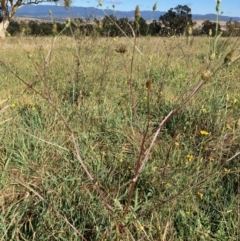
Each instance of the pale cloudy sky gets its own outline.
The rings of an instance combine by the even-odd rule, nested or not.
[[[157,10],[160,11],[167,11],[171,8],[173,8],[180,4],[181,5],[188,5],[191,9],[193,14],[200,14],[215,13],[216,1],[214,0],[184,0],[186,1],[178,0],[161,0],[157,1],[158,5]],[[102,8],[108,8],[112,9],[112,5],[115,4],[115,10],[124,11],[130,11],[135,9],[136,5],[140,5],[139,6],[141,10],[152,10],[152,7],[156,1],[148,0],[102,0],[103,4]],[[240,0],[221,0],[221,11],[223,11],[223,15],[231,16],[240,17]],[[96,7],[98,4],[98,0],[74,0],[72,5],[76,6],[89,7]]]

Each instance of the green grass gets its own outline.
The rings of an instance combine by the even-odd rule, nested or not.
[[[196,38],[192,46],[186,45],[186,38],[138,38],[136,44],[144,55],[137,52],[133,53],[133,46],[126,38],[119,39],[82,37],[78,40],[72,38],[58,37],[51,47],[52,38],[35,38],[25,37],[18,39],[8,38],[2,42],[0,68],[1,100],[8,98],[8,103],[11,107],[0,114],[0,121],[11,119],[0,126],[0,162],[1,173],[0,180],[0,240],[82,240],[81,235],[87,240],[238,240],[239,171],[240,129],[240,106],[239,61],[226,68],[220,68],[202,87],[185,106],[172,117],[161,130],[155,141],[147,162],[141,171],[128,210],[127,205],[131,186],[140,153],[141,164],[160,123],[168,113],[181,103],[200,81],[208,55],[208,37]],[[225,56],[239,39],[232,39],[226,48],[222,48],[222,56]],[[211,67],[213,71],[223,64],[223,57],[213,60]],[[124,55],[114,51],[121,44],[126,45],[127,51]],[[133,108],[129,84],[132,80],[135,103]],[[152,87],[148,94],[145,84],[149,78],[152,82]],[[81,163],[81,159],[90,173],[88,176]],[[51,56],[45,61],[50,50]],[[82,159],[76,155],[78,150]],[[132,71],[131,62],[134,55]],[[3,103],[1,109],[8,104]],[[112,206],[110,211],[106,205]],[[27,86],[21,80],[31,85]]]

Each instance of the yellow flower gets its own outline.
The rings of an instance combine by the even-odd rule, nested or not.
[[[229,94],[226,94],[226,101],[229,101]]]
[[[190,211],[185,211],[185,213],[189,216],[190,215]]]
[[[215,159],[214,158],[210,156],[209,159],[209,161],[214,161]]]
[[[149,61],[151,61],[153,58],[153,56],[151,55],[148,56]]]
[[[194,156],[190,154],[188,154],[187,157],[188,161],[191,162],[193,160]]]
[[[15,100],[12,104],[12,107],[16,107],[17,106],[17,102]]]
[[[234,98],[233,103],[234,104],[238,103],[238,99],[236,98]]]
[[[152,167],[152,172],[155,172],[157,169],[157,167],[155,166]]]
[[[200,134],[204,136],[209,136],[210,134],[210,133],[204,130],[202,130],[201,129]]]
[[[224,172],[227,173],[229,173],[231,170],[232,169],[224,168]]]
[[[176,147],[180,146],[180,143],[176,141],[175,144],[175,146],[178,146]]]
[[[199,192],[197,193],[200,199],[202,199],[204,195],[203,193]]]
[[[201,111],[202,110],[203,113],[207,113],[208,112],[206,108],[205,108],[203,104]]]
[[[171,183],[167,183],[166,186],[166,188],[169,188],[173,185]]]
[[[144,229],[145,228],[141,225],[140,224],[137,228],[138,231],[143,231]]]

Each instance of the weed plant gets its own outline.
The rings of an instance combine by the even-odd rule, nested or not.
[[[239,240],[239,199],[240,109],[239,60],[239,38],[221,39],[221,36],[193,38],[186,43],[185,37],[171,38],[145,38],[133,36],[132,38],[112,38],[88,37],[82,33],[77,36],[63,37],[59,34],[52,38],[39,38],[23,37],[19,39],[8,38],[2,43],[0,64],[1,80],[1,100],[7,100],[0,104],[1,139],[0,148],[0,166],[1,170],[0,183],[0,240],[192,240]],[[234,54],[224,61],[224,57],[234,49]],[[136,8],[136,22],[141,10]]]

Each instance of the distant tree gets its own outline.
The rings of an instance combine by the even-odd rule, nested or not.
[[[215,36],[216,34],[216,28],[217,24],[216,22],[212,22],[208,20],[204,21],[202,24],[201,33],[208,34],[209,34],[209,33],[211,29],[212,36]],[[219,33],[221,31],[221,27],[219,23],[218,24],[218,29]]]
[[[72,22],[74,25],[74,29],[75,29],[74,33],[76,37],[78,36],[85,35],[83,36],[88,36],[93,34],[95,29],[94,27],[95,25],[89,20],[88,19],[84,20],[80,18],[75,18]],[[100,32],[100,27],[99,30]],[[99,25],[99,22],[98,23]]]
[[[28,22],[27,22],[23,20],[21,20],[19,24],[20,31],[22,35],[30,35],[31,33],[31,29],[29,27]]]
[[[30,20],[32,21],[29,21],[28,25],[31,30],[31,34],[37,36],[41,34],[41,31],[39,25],[36,21]]]
[[[0,0],[0,38],[5,38],[6,34],[6,31],[9,25],[10,21],[19,8],[19,7],[30,4],[38,4],[44,2],[57,2],[60,0]],[[64,5],[66,8],[70,6],[71,0],[63,0]]]
[[[150,23],[149,28],[149,35],[154,36],[159,36],[161,33],[161,27],[162,29],[161,23],[155,20],[152,20],[154,21]]]
[[[8,33],[12,36],[16,35],[20,33],[20,27],[18,22],[17,21],[13,21],[11,20],[9,24],[8,31]]]
[[[117,35],[118,36],[124,36],[123,31],[127,36],[131,36],[132,34],[131,24],[129,20],[127,19],[129,18],[122,18],[118,19],[116,23],[117,23],[117,24],[122,30],[121,32],[118,28]]]
[[[53,24],[49,22],[43,22],[39,24],[40,34],[46,36],[52,35]]]
[[[230,20],[226,22],[226,26],[229,33],[229,35],[238,36],[240,36],[240,22],[234,21],[233,22],[231,17]]]
[[[94,25],[90,23],[86,23],[85,25],[81,25],[80,28],[81,32],[84,32],[86,36],[90,36],[91,35],[92,36],[95,31]]]
[[[66,24],[58,22],[56,23],[57,25],[57,29],[58,33],[59,33],[65,28]]]
[[[159,20],[162,24],[163,26],[169,30],[169,34],[171,35],[180,34],[184,34],[186,31],[188,26],[192,26],[193,24],[191,10],[187,5],[178,5],[177,7],[173,8],[172,8],[166,13],[164,15],[160,16]]]
[[[143,36],[145,36],[147,34],[148,30],[148,25],[146,21],[146,20],[141,17],[140,17],[138,21],[139,27],[139,34]]]
[[[115,23],[117,22],[117,18],[115,16],[111,15],[109,16],[105,16],[102,21],[102,28],[101,33],[104,37],[105,36],[111,37],[116,36],[118,31],[116,26]]]
[[[116,24],[122,29],[120,30],[117,26],[117,29],[115,30],[117,34],[117,36],[121,36],[125,35],[132,36],[133,32],[131,31],[134,30],[136,35],[140,35],[145,36],[147,33],[148,29],[148,25],[146,21],[146,20],[141,17],[138,20],[138,26],[135,21],[130,21],[126,18],[121,18],[116,21]],[[124,35],[123,33],[124,31]]]
[[[193,28],[192,33],[193,36],[197,36],[201,35],[202,31],[202,27],[200,26],[196,28]]]
[[[77,28],[73,21],[70,21],[70,27],[65,28],[67,26],[65,25],[68,24],[68,20],[67,19],[66,23],[61,26],[62,30],[64,28],[66,29],[64,30],[63,34],[67,35],[68,36],[72,36],[73,32],[74,34],[75,32],[77,29]],[[59,29],[58,32],[60,32]]]

